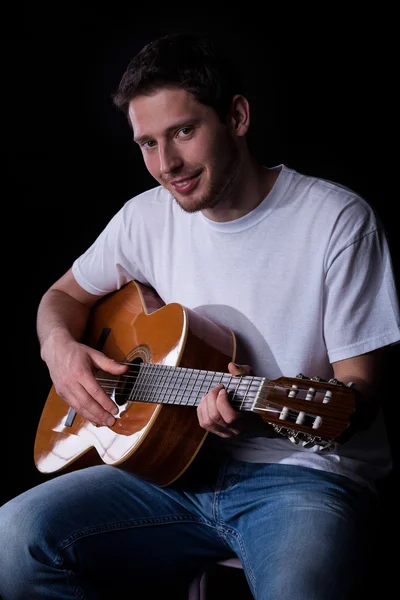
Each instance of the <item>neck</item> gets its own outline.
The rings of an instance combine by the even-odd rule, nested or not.
[[[267,169],[258,163],[254,157],[246,153],[242,159],[229,185],[224,198],[213,208],[204,210],[203,213],[208,219],[218,222],[226,222],[235,220],[244,216],[254,210],[268,195],[272,189],[279,174],[278,170]]]

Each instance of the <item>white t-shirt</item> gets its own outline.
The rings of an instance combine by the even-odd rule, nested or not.
[[[248,214],[234,221],[221,223],[209,220],[201,213],[188,214],[182,210],[168,191],[160,186],[142,193],[126,202],[87,251],[73,263],[73,273],[79,284],[89,292],[97,294],[113,291],[133,279],[154,287],[165,303],[177,302],[201,313],[233,330],[239,342],[239,351],[235,362],[251,365],[255,375],[274,379],[281,376],[294,377],[299,373],[329,379],[334,375],[330,363],[365,353],[400,341],[400,316],[389,251],[384,234],[370,206],[354,192],[335,183],[301,174],[280,164],[276,183],[264,201]],[[372,427],[356,434],[347,442],[328,451],[315,446],[307,449],[282,437],[255,436],[224,441],[208,435],[216,444],[223,443],[234,457],[247,461],[295,464],[339,473],[370,486],[391,469],[391,458],[381,413]]]

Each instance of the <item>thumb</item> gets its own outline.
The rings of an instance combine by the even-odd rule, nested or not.
[[[252,375],[252,370],[250,366],[248,365],[240,365],[233,362],[230,362],[228,365],[229,372],[233,375],[238,376],[243,376]]]
[[[95,366],[100,369],[109,373],[116,374],[121,374],[127,371],[128,365],[117,361],[113,359],[108,357],[101,352],[94,350],[92,352],[92,359]]]

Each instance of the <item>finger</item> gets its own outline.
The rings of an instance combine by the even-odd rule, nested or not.
[[[112,425],[115,420],[113,416],[119,413],[118,408],[101,386],[99,382],[90,371],[82,374],[79,381],[70,382],[64,389],[62,397],[82,416],[98,424],[105,425]],[[101,378],[103,385],[107,384],[107,379]],[[115,385],[115,380],[110,380],[112,384],[112,390]]]
[[[217,435],[221,437],[227,437],[225,438],[231,437],[236,434],[236,432],[227,427],[223,422],[217,422],[213,421],[207,416],[203,417],[199,413],[199,425],[209,432]]]
[[[81,384],[76,385],[73,391],[69,390],[59,394],[79,415],[96,425],[106,425],[110,426],[114,424],[115,418],[96,401],[93,398]],[[114,403],[114,407],[118,412],[118,410]]]
[[[200,425],[209,431],[213,429],[219,430],[221,425],[224,426],[224,423],[216,407],[216,401],[219,391],[223,389],[223,385],[218,385],[209,392],[202,399],[197,409],[197,414]]]
[[[70,368],[55,374],[53,380],[57,382],[56,389],[58,395],[62,398],[79,414],[83,417],[98,425],[113,425],[115,421],[113,416],[118,414],[119,410],[114,401],[109,397],[108,392],[118,388],[119,376],[123,375],[128,369],[128,365],[122,364],[89,347],[82,345],[85,351],[85,356],[79,367]],[[98,378],[99,370],[103,371]]]
[[[241,417],[241,414],[232,407],[228,394],[225,388],[222,388],[218,393],[216,400],[216,408],[220,417],[228,430],[235,434],[240,433],[241,427],[237,420]]]
[[[198,407],[198,412],[200,424],[204,427],[208,428],[214,426],[223,425],[224,427],[225,424],[216,406],[216,400],[219,392],[223,389],[223,385],[220,384],[214,388],[203,398]]]
[[[199,423],[201,427],[202,427],[211,433],[213,433],[222,437],[229,437],[234,434],[229,432],[225,424],[221,421],[222,422],[213,421],[208,413],[207,408],[207,402],[205,401],[202,405],[198,407],[198,413]]]
[[[118,414],[118,409],[115,403],[106,392],[105,389],[111,393],[114,389],[118,389],[118,383],[113,379],[108,379],[102,376],[97,379],[93,377],[87,377],[80,382],[82,386],[92,400],[110,414]]]
[[[198,410],[198,417],[200,425],[209,432],[214,433],[223,437],[230,437],[237,434],[239,431],[236,426],[231,427],[228,423],[226,423],[218,408],[219,398],[222,402],[225,411],[227,411],[229,421],[230,420],[236,420],[237,416],[231,407],[225,390],[221,384],[208,393],[203,399],[199,405]]]

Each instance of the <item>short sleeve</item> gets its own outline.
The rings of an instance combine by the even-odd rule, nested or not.
[[[365,353],[381,347],[400,342],[400,323],[398,293],[396,287],[390,251],[383,231],[376,227],[365,233],[361,233],[355,241],[346,244],[334,257],[327,271],[325,283],[324,312],[324,335],[329,357],[331,363]]]

